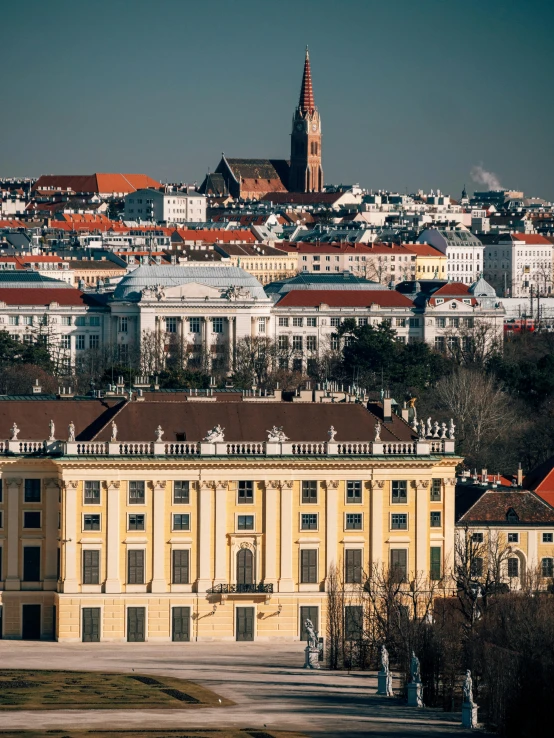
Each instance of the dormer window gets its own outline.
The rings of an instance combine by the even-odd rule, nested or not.
[[[435,301],[437,305],[445,303],[444,302],[444,298],[436,298]]]
[[[512,523],[516,523],[519,521],[519,517],[516,512],[513,508],[511,508],[507,511],[506,516],[506,518],[507,522]]]
[[[466,304],[472,305],[471,304],[471,299],[463,299],[463,303]]]

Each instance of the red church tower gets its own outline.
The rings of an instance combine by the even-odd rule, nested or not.
[[[321,122],[319,113],[315,104],[312,83],[309,54],[307,47],[299,103],[293,117],[293,124],[291,138],[291,149],[289,183],[288,191],[301,193],[310,192],[319,192],[323,190],[323,176],[321,150]]]

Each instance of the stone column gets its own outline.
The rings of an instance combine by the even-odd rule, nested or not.
[[[120,553],[120,537],[119,533],[120,529],[120,481],[116,480],[108,482],[107,487],[107,549],[106,553],[107,571],[105,586],[105,592],[109,594],[121,593],[120,567],[119,569]]]
[[[22,478],[7,478],[7,488],[8,492],[7,497],[8,506],[7,525],[6,575],[5,586],[5,590],[20,590],[19,558],[20,560],[19,514],[19,501],[22,483]]]
[[[277,504],[280,485],[279,481],[266,481],[265,486],[265,522],[264,553],[265,574],[264,583],[273,585],[275,590],[277,586]]]
[[[280,543],[281,565],[279,584],[279,592],[290,592],[294,591],[294,584],[292,568],[292,549],[293,543],[292,528],[293,522],[292,518],[293,502],[293,482],[289,480],[281,482],[281,539]]]
[[[217,481],[215,489],[215,561],[214,584],[224,584],[228,582],[227,565],[227,539],[226,535],[227,521],[227,497],[228,483],[225,481]]]
[[[60,481],[55,478],[44,479],[46,516],[45,527],[44,581],[43,586],[43,590],[56,590],[58,577],[57,568],[57,562],[58,540],[59,535],[58,528]]]
[[[336,565],[337,561],[338,529],[338,494],[339,480],[326,480],[326,570],[326,578],[328,577],[331,566]]]
[[[428,531],[430,530],[429,509],[429,480],[417,481],[412,482],[412,487],[416,496],[416,548],[414,574],[416,578],[420,573],[425,579],[429,574],[429,538]]]
[[[212,555],[211,544],[212,504],[212,498],[213,482],[200,482],[199,499],[199,540],[197,592],[205,592],[212,587],[211,568]]]
[[[67,480],[65,483],[64,532],[63,545],[64,564],[63,593],[75,593],[79,591],[77,551],[77,492],[78,480]]]
[[[161,593],[167,591],[165,572],[165,507],[166,481],[156,481],[152,483],[153,499],[153,557],[151,593]]]
[[[383,543],[384,539],[383,532],[383,496],[385,492],[384,488],[385,484],[384,480],[373,480],[371,483],[371,536],[370,540],[371,550],[371,565],[380,565],[383,561]]]

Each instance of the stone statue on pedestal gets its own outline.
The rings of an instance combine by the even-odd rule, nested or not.
[[[315,669],[319,669],[319,646],[318,635],[311,620],[307,618],[304,622],[304,627],[308,635],[306,648],[305,649],[305,661],[304,668]]]
[[[334,428],[334,426],[330,426],[329,430],[328,431],[329,442],[334,442],[335,440],[336,435],[337,431]]]
[[[117,440],[118,429],[116,424],[115,421],[112,421],[111,426],[112,431],[111,434],[110,442],[114,443],[118,441]]]
[[[155,430],[155,434],[156,438],[155,439],[157,443],[161,443],[164,432],[160,424]]]
[[[54,441],[55,439],[55,425],[53,420],[50,420],[49,424],[49,428],[50,434],[48,440],[50,441]]]
[[[224,429],[218,424],[207,433],[203,440],[206,442],[216,443],[214,442],[224,442]]]
[[[20,432],[20,430],[16,423],[14,422],[10,430],[11,438],[10,440],[14,440],[12,441],[18,440],[18,435]]]
[[[410,681],[407,686],[408,694],[408,705],[415,707],[423,707],[423,702],[422,697],[423,687],[421,681],[420,661],[413,650],[410,662]]]
[[[473,729],[477,727],[478,721],[477,717],[478,707],[473,700],[473,684],[470,670],[467,670],[464,679],[462,688],[463,692],[462,715],[462,726],[469,729]]]
[[[377,695],[393,696],[392,683],[392,677],[389,666],[389,655],[386,647],[384,644],[381,646],[380,653],[381,668],[378,674],[378,686]]]
[[[72,420],[70,422],[68,426],[68,442],[73,443],[71,442],[75,442],[75,426]]]

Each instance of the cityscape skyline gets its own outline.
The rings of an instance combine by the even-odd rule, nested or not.
[[[299,95],[299,73],[306,44],[310,47],[315,93],[323,121],[324,168],[327,183],[358,183],[365,188],[407,191],[438,189],[457,197],[465,182],[469,190],[498,186],[524,190],[527,195],[554,199],[554,187],[545,164],[554,152],[546,123],[554,105],[542,94],[554,64],[545,33],[554,10],[539,0],[515,7],[491,2],[476,16],[467,9],[445,8],[431,0],[415,9],[403,2],[401,14],[371,3],[349,2],[350,17],[359,19],[345,33],[335,34],[338,13],[331,2],[280,3],[280,17],[272,17],[249,0],[208,10],[166,0],[156,16],[144,2],[109,4],[109,23],[100,3],[75,7],[61,1],[45,7],[35,2],[5,11],[12,32],[7,41],[7,57],[18,61],[11,66],[11,100],[29,112],[30,90],[34,100],[30,115],[7,115],[0,155],[3,176],[38,176],[43,173],[76,173],[98,171],[143,172],[165,181],[200,182],[222,151],[231,156],[270,158],[288,156],[291,113]],[[517,88],[541,108],[538,114],[511,97]],[[62,21],[65,29],[63,44],[51,44]],[[388,30],[384,33],[367,35],[367,28]],[[205,28],[207,33],[190,33],[191,28]],[[210,29],[220,42],[209,42]],[[517,50],[512,38],[517,30]]]

